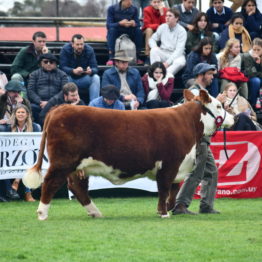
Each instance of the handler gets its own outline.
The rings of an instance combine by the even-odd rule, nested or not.
[[[213,155],[209,147],[210,143],[210,137],[204,136],[200,142],[197,146],[196,153],[196,164],[195,168],[192,173],[185,178],[184,182],[177,195],[175,208],[172,210],[173,215],[188,214],[195,215],[196,213],[192,212],[187,209],[191,202],[193,198],[194,192],[202,179],[201,191],[200,196],[201,194],[200,208],[199,213],[208,213],[217,214],[221,213],[213,208],[214,203],[214,199],[216,194],[218,172],[215,163]],[[194,76],[196,77],[194,86],[189,87],[194,95],[199,95],[199,90],[203,89],[207,91],[206,87],[210,85],[212,81],[213,76],[216,72],[216,66],[205,63],[199,63],[194,67],[193,72]]]

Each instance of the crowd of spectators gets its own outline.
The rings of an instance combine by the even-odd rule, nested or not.
[[[166,1],[159,0],[143,1],[122,0],[108,8],[106,25],[108,50],[109,58],[107,62],[109,68],[105,70],[100,80],[95,51],[85,40],[84,36],[80,34],[73,35],[71,41],[62,47],[59,57],[52,54],[48,48],[47,37],[42,31],[34,33],[31,44],[21,49],[13,61],[11,69],[11,79],[8,83],[1,76],[0,91],[0,131],[24,132],[31,131],[40,131],[38,124],[43,125],[46,114],[52,107],[65,103],[123,110],[129,110],[158,108],[172,106],[171,95],[175,86],[175,77],[182,77],[184,88],[189,88],[195,85],[196,77],[205,79],[204,88],[209,91],[211,95],[219,98],[229,112],[238,116],[238,125],[237,130],[255,129],[256,125],[252,125],[255,115],[257,100],[261,100],[262,72],[262,16],[255,0],[234,1],[232,8],[224,6],[224,0],[211,0],[209,9],[205,12],[201,12],[196,8],[195,0],[168,1],[171,6],[165,6]],[[137,61],[138,66],[144,63],[148,66],[148,73],[141,77],[140,73],[136,68],[129,65],[131,58],[127,56],[125,50],[116,50],[115,44],[118,37],[126,33],[136,45]],[[210,66],[212,77],[208,78],[208,71],[202,71],[196,76],[194,72],[198,65],[203,63]],[[16,191],[19,180],[12,187],[7,183],[6,189],[11,199],[17,199]],[[19,122],[16,108],[24,109],[26,117],[29,121]],[[245,113],[235,109],[239,100],[247,105]],[[232,78],[227,77],[233,69],[236,75]],[[229,103],[233,93],[236,97],[233,104]],[[143,40],[145,53],[145,60],[142,61]],[[240,5],[240,12],[236,12],[236,5]],[[31,191],[24,191],[28,196]],[[144,20],[141,26],[140,17]],[[243,126],[243,121],[249,123]],[[201,90],[201,81],[198,84]]]

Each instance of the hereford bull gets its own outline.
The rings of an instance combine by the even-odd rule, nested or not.
[[[169,217],[168,211],[174,207],[177,178],[177,174],[187,174],[192,170],[194,162],[196,145],[203,135],[212,135],[216,128],[216,120],[224,118],[223,126],[232,126],[234,117],[225,112],[219,101],[209,96],[205,91],[201,90],[200,95],[196,98],[189,90],[185,90],[184,95],[189,102],[173,108],[131,111],[123,111],[103,109],[84,106],[63,105],[56,108],[48,114],[44,125],[39,154],[37,162],[27,173],[23,179],[25,185],[31,188],[36,188],[42,183],[42,177],[40,173],[46,140],[50,165],[42,186],[42,194],[37,212],[40,220],[47,220],[50,202],[57,190],[67,181],[69,188],[91,216],[96,217],[102,216],[88,195],[88,175],[100,175],[116,184],[123,183],[132,179],[146,176],[157,181],[159,197],[157,212],[163,217]],[[86,176],[82,177],[78,175],[84,172]]]

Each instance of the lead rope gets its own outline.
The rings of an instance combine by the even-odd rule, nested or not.
[[[226,130],[227,129],[223,128],[223,135],[224,145],[224,149],[227,160],[229,159],[226,146]]]
[[[226,130],[227,129],[223,128],[223,135],[224,145],[224,149],[227,160],[229,159],[226,146]],[[239,87],[237,92],[233,98],[229,105],[230,108],[232,104],[236,98],[240,91],[241,87]]]

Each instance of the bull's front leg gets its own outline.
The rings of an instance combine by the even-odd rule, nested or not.
[[[167,203],[167,209],[168,211],[172,210],[175,206],[176,198],[176,196],[179,190],[179,183],[172,183],[168,198]]]
[[[164,172],[164,170],[160,170],[157,175],[157,182],[159,198],[158,205],[158,213],[160,214],[161,218],[169,218],[170,216],[168,212],[167,211],[167,200],[169,192],[171,187],[172,179],[172,172]]]

